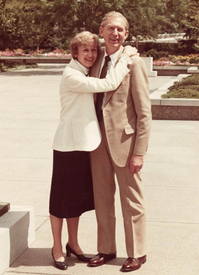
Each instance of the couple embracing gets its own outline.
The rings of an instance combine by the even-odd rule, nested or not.
[[[101,48],[97,35],[92,34],[86,31],[76,35],[71,42],[70,47],[72,58],[71,62],[66,67],[63,73],[60,86],[60,94],[61,108],[60,119],[55,136],[53,146],[53,171],[50,198],[50,216],[53,240],[52,256],[56,267],[63,270],[67,269],[68,265],[63,253],[61,239],[63,219],[66,219],[68,231],[68,241],[66,245],[67,256],[74,255],[81,261],[88,262],[88,267],[96,267],[102,265],[116,257],[115,226],[116,222],[114,200],[116,187],[115,174],[118,182],[124,225],[127,258],[120,271],[131,271],[139,269],[146,260],[146,223],[145,210],[140,171],[143,167],[144,157],[147,151],[151,122],[151,105],[149,97],[148,82],[145,65],[143,61],[132,47],[123,47],[122,45],[129,33],[129,24],[125,17],[119,13],[114,11],[106,14],[102,21],[99,31],[105,42],[105,48]],[[97,246],[98,254],[92,258],[84,254],[78,243],[78,230],[79,218],[81,214],[95,208],[98,228],[98,242]]]

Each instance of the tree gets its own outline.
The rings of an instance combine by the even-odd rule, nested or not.
[[[199,0],[189,0],[191,1],[186,1],[188,2],[185,13],[184,12],[184,17],[181,22],[181,25],[185,32],[188,39],[197,40],[198,40],[199,36]]]
[[[8,48],[6,47],[13,48],[15,45],[15,49],[20,43],[21,29],[19,26],[19,14],[18,9],[15,9],[11,10],[7,8],[7,1],[2,1],[0,7],[0,48],[3,49]]]
[[[140,39],[145,38],[155,38],[159,32],[161,28],[160,22],[161,22],[162,15],[164,12],[165,6],[164,1],[158,0],[157,1],[153,0],[142,0],[138,2],[139,1],[133,0],[126,0],[122,7],[122,12],[124,15],[128,20],[130,24],[130,34],[128,39],[131,40],[133,36],[134,37],[135,37],[137,47],[138,47],[138,43]]]
[[[102,0],[78,0],[77,19],[76,23],[76,27],[77,31],[84,29],[90,30],[92,32],[98,33],[99,27],[102,19],[105,14],[106,13],[113,10],[120,12],[127,18],[130,24],[130,34],[128,38],[130,41],[133,35],[136,38],[137,43],[142,36],[143,38],[150,37],[156,37],[158,32],[162,28],[160,23],[164,15],[166,7],[165,1],[157,0],[139,0],[141,1],[133,0],[114,0],[110,1]]]
[[[110,1],[104,0],[77,0],[78,4],[76,16],[77,19],[75,23],[76,30],[79,32],[83,29],[85,29],[95,33],[99,33],[99,27],[102,19],[104,15],[108,12],[112,10],[122,10],[122,4],[126,1],[122,0],[114,0]]]
[[[130,24],[130,32],[128,40],[135,38],[137,45],[140,39],[151,38],[156,38],[159,33],[181,32],[185,30],[187,38],[192,39],[197,39],[199,34],[199,0],[111,0],[36,0],[32,1],[24,0],[0,0],[0,47],[9,47],[14,48],[18,47],[25,48],[37,48],[38,51],[40,47],[49,48],[53,48],[57,47],[62,48],[68,45],[72,37],[78,32],[84,29],[88,30],[97,34],[99,33],[99,27],[103,17],[106,13],[113,10],[121,12],[128,20]]]
[[[52,38],[58,36],[63,35],[63,30],[72,28],[73,17],[72,20],[68,20],[68,17],[74,13],[75,9],[75,5],[74,5],[76,1],[72,0],[39,0],[37,5],[33,6],[28,4],[28,1],[24,3],[23,12],[21,15],[21,22],[25,22],[24,28],[25,30],[23,40],[26,41],[26,46],[32,47],[36,45],[38,51],[41,45]]]
[[[162,33],[170,33],[174,32],[174,33],[183,31],[181,29],[181,25],[180,23],[183,17],[187,7],[186,0],[167,0],[165,1],[166,7],[165,12],[161,25]]]
[[[8,0],[4,6],[0,11],[0,37],[3,44],[0,48],[4,47],[14,48],[19,47],[31,49],[36,48],[38,52],[41,46],[50,47],[48,48],[59,46],[63,47],[65,41],[70,37],[74,35],[74,30],[73,26],[75,21],[75,17],[77,6],[77,0],[36,0],[32,2],[28,1],[29,0],[13,1]]]

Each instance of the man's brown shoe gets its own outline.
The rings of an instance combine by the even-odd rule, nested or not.
[[[104,264],[108,261],[113,259],[116,258],[116,253],[108,254],[98,253],[95,257],[90,260],[88,264],[89,267],[96,267]]]
[[[132,258],[130,257],[126,260],[121,269],[121,271],[125,272],[132,271],[139,269],[142,265],[143,264],[146,262],[146,254],[145,256],[137,258]]]

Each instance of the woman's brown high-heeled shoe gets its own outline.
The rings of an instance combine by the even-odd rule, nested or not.
[[[67,264],[65,259],[63,262],[56,261],[54,258],[53,252],[53,248],[52,247],[51,254],[52,252],[52,256],[54,263],[55,267],[61,270],[66,270],[68,268],[68,264]]]
[[[67,257],[71,257],[71,253],[75,255],[78,259],[78,260],[86,262],[89,262],[91,258],[92,257],[87,256],[89,255],[81,254],[77,254],[69,245],[68,243],[66,246],[66,251]]]

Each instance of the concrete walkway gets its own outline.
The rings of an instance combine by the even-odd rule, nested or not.
[[[5,273],[7,275],[41,274],[50,275],[64,274],[73,275],[112,275],[122,274],[119,270],[126,258],[122,218],[118,194],[116,198],[117,222],[117,240],[118,258],[101,267],[95,268],[88,268],[85,263],[81,263],[74,257],[68,259],[69,267],[67,271],[60,271],[53,266],[51,255],[52,240],[48,210],[48,205],[52,166],[52,142],[59,117],[60,108],[58,91],[61,73],[64,65],[40,65],[39,69],[2,73],[0,75],[0,201],[9,202],[13,205],[29,205],[35,207],[36,238],[29,248],[19,257]],[[147,213],[148,258],[146,264],[139,270],[133,273],[141,275],[199,275],[199,179],[199,121],[162,121],[154,120],[153,122],[149,148],[142,174],[144,191],[146,199]],[[82,249],[86,252],[94,255],[96,251],[96,227],[95,212],[91,211],[82,215],[80,222],[79,238]],[[156,77],[149,79],[151,92],[168,82],[171,77]],[[67,240],[67,234],[66,227],[64,224],[63,245]]]

